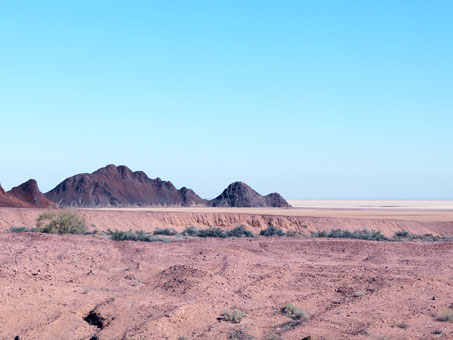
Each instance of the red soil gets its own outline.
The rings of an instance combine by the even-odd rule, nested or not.
[[[117,242],[90,236],[64,236],[29,233],[1,233],[0,238],[0,302],[0,333],[2,339],[13,339],[17,335],[21,340],[88,339],[95,335],[101,340],[142,339],[227,339],[236,332],[246,333],[259,340],[274,335],[286,340],[299,340],[308,335],[314,340],[329,339],[451,339],[453,335],[452,323],[436,321],[434,316],[448,309],[453,300],[453,262],[453,243],[394,243],[346,240],[298,239],[279,238],[261,239],[202,239],[167,243]],[[290,302],[311,314],[308,320],[296,326],[289,317],[280,314],[280,307]],[[218,320],[221,313],[236,308],[248,313],[240,325]],[[84,319],[92,310],[103,326],[89,325]],[[440,331],[441,335],[433,335],[433,331]],[[405,329],[396,326],[406,324]]]

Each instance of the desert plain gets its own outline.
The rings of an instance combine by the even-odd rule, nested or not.
[[[440,321],[441,316],[453,312],[453,241],[434,242],[416,241],[383,242],[347,239],[311,238],[310,233],[315,231],[373,229],[391,238],[396,231],[405,230],[417,235],[453,236],[453,201],[289,201],[293,208],[228,208],[192,207],[89,209],[70,209],[86,220],[91,229],[101,232],[110,229],[152,231],[157,228],[168,227],[180,231],[189,226],[200,228],[218,227],[228,230],[241,223],[256,234],[269,224],[303,235],[299,237],[265,237],[230,239],[197,238],[177,239],[169,243],[155,242],[113,241],[102,235],[54,235],[35,233],[9,233],[10,226],[33,227],[38,216],[46,210],[25,208],[0,208],[0,339],[40,340],[55,339],[118,340],[123,339],[147,340],[156,339],[278,339],[299,340],[311,335],[312,340],[369,339],[453,339],[453,324],[448,321]],[[222,320],[222,313],[236,309],[246,314],[240,324]],[[306,317],[298,319],[281,311],[288,303],[306,311]]]

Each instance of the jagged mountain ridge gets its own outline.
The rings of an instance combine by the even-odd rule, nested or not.
[[[73,176],[66,179],[45,195],[48,199],[65,207],[117,207],[140,206],[189,206],[206,205],[207,201],[201,198],[190,189],[184,187],[178,190],[170,181],[163,181],[159,178],[151,179],[142,171],[132,172],[127,166],[116,166],[111,164],[90,174],[86,173]]]

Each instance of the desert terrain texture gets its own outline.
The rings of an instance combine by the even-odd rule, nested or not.
[[[11,226],[33,227],[37,218],[46,209],[0,208],[0,339],[40,340],[57,339],[116,340],[181,339],[302,339],[307,336],[317,339],[453,339],[453,324],[448,321],[439,321],[440,316],[453,312],[453,242],[381,242],[346,239],[309,238],[310,232],[337,229],[355,230],[364,228],[377,230],[390,237],[397,231],[406,230],[414,234],[453,235],[453,207],[450,201],[356,201],[329,202],[325,201],[289,202],[294,208],[218,208],[202,207],[184,208],[70,209],[86,220],[92,230],[105,231],[109,229],[152,231],[157,228],[169,227],[179,231],[190,225],[200,228],[219,227],[228,230],[241,223],[256,234],[270,223],[287,231],[295,231],[307,237],[265,237],[232,239],[193,238],[166,243],[156,242],[113,241],[102,235],[52,235],[36,233],[11,233],[7,231]],[[236,309],[245,315],[239,324],[222,320],[222,313]],[[288,304],[292,304],[305,312],[305,317],[298,319],[281,311]]]

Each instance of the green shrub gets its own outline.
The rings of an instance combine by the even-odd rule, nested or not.
[[[212,228],[210,229],[205,229],[199,230],[198,237],[207,238],[226,238],[227,236],[224,231],[220,228]]]
[[[143,231],[134,231],[130,230],[126,232],[114,230],[116,231],[113,231],[109,230],[107,233],[109,234],[111,239],[115,241],[130,241],[153,242],[159,241],[164,242],[168,242],[169,240],[164,239],[153,236],[151,233],[147,233]]]
[[[8,232],[18,233],[25,232],[34,232],[37,230],[33,228],[21,227],[15,227],[13,226],[8,229]]]
[[[237,238],[244,237],[254,237],[254,234],[250,231],[243,225],[238,225],[233,229],[229,231],[226,233],[227,237],[239,237]]]
[[[274,236],[285,236],[285,234],[282,229],[279,228],[272,225],[269,225],[266,229],[262,230],[261,229],[260,235],[263,236],[269,237]]]
[[[410,235],[410,233],[409,232],[405,230],[403,230],[396,232],[394,235],[394,237],[406,237]]]
[[[153,233],[155,235],[162,235],[173,236],[178,234],[176,230],[168,228],[162,229],[157,228]]]
[[[370,231],[366,229],[353,231],[353,232],[347,230],[335,229],[328,232],[324,231],[318,232],[312,232],[311,235],[313,237],[341,238],[358,239],[364,240],[383,241],[389,241],[384,235],[382,235],[380,231],[376,231],[372,230]]]
[[[47,212],[40,215],[37,220],[37,226],[36,231],[44,233],[57,234],[85,234],[88,228],[84,220],[83,221],[80,217],[73,213],[68,211],[62,211],[57,213],[55,212]]]
[[[194,236],[194,237],[199,235],[199,230],[193,226],[188,226],[182,233],[182,235],[187,236]]]
[[[234,323],[239,323],[246,317],[246,313],[242,312],[237,309],[235,309],[231,311],[227,311],[222,314],[222,318],[225,322],[226,321]]]
[[[284,314],[289,316],[294,319],[299,320],[307,320],[308,318],[308,313],[304,310],[299,308],[291,303],[289,303],[285,305],[285,306],[281,308],[281,312]]]

